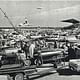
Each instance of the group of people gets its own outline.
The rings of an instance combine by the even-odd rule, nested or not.
[[[77,58],[76,55],[77,57],[77,52],[78,48],[77,45],[74,44],[74,43],[70,43],[68,44],[63,46],[64,50],[64,56],[67,51],[68,56],[66,58],[67,62],[68,61],[71,59],[76,59]]]
[[[21,41],[21,50],[23,50],[26,56],[26,59],[30,59],[32,64],[35,62],[33,62],[34,60],[34,54],[36,51],[35,52],[36,48],[39,49],[42,47],[44,47],[46,45],[44,40],[39,41],[41,40],[34,41],[36,40],[32,40],[27,42],[23,45],[23,41]],[[62,47],[64,50],[64,57],[67,52],[68,57],[67,55],[66,59],[68,61],[71,59],[76,59],[76,54],[78,47],[77,49],[77,45],[75,45],[72,43],[67,43],[62,46]],[[57,48],[57,42],[54,42],[54,49]]]
[[[27,60],[28,58],[31,62],[31,64],[34,64],[33,60],[34,62],[34,53],[38,51],[36,50],[38,50],[43,47],[45,46],[45,41],[43,40],[31,40],[27,42],[20,41],[22,42],[20,42],[21,48],[21,50],[25,53],[26,57]]]

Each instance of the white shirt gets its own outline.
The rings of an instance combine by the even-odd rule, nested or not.
[[[31,58],[33,58],[33,57],[35,46],[34,44],[31,44],[29,48],[29,53]]]

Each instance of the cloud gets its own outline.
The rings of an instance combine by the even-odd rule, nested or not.
[[[0,0],[1,1],[80,1],[78,0]]]
[[[74,18],[79,19],[80,13],[80,6],[78,5],[76,6],[68,7],[57,9],[51,9],[46,11],[46,10],[39,12],[41,13],[37,13],[33,15],[32,16],[32,22],[33,20],[32,24],[34,21],[34,24],[39,25],[37,24],[48,26],[46,25],[51,26],[59,26],[57,27],[62,26],[63,26],[67,23],[61,23],[60,21],[64,19]]]
[[[2,8],[6,13],[7,11],[7,13],[12,21],[15,25],[19,23],[23,22],[24,18],[27,16],[29,23],[34,25],[35,27],[35,25],[39,26],[37,25],[46,26],[63,26],[66,24],[59,22],[64,19],[73,18],[80,19],[79,17],[80,15],[80,7],[79,5],[80,3],[76,1],[74,2],[70,2],[70,3],[66,1],[65,2],[63,1],[58,1],[54,2],[54,0],[51,2],[48,0],[50,2],[44,2],[46,1],[42,2],[39,2],[39,0],[37,1],[35,0],[35,3],[34,1],[28,2],[31,0],[27,1],[24,1],[20,2],[21,0],[18,2],[13,1],[15,2],[5,2],[7,1],[3,2],[0,2],[0,7],[2,7]],[[1,12],[0,15],[0,25],[3,26],[10,25],[8,21],[5,19],[4,20],[4,16]],[[42,7],[42,9],[40,10],[35,9],[38,7]]]

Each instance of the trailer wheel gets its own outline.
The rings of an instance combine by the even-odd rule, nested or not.
[[[24,80],[24,76],[23,73],[19,73],[15,75],[13,79],[14,80]]]

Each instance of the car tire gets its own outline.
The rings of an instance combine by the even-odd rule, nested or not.
[[[23,73],[19,73],[15,75],[13,79],[14,80],[24,80],[24,76]]]

